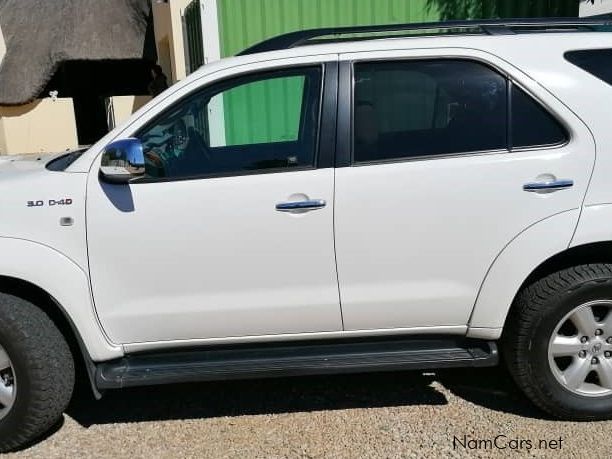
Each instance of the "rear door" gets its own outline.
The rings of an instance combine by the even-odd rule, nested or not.
[[[341,56],[341,128],[335,189],[335,221],[337,261],[344,325],[346,330],[430,327],[460,332],[465,329],[483,278],[497,255],[517,235],[540,220],[580,207],[594,162],[594,148],[588,130],[563,105],[522,72],[495,57],[475,50],[433,50],[349,54]]]

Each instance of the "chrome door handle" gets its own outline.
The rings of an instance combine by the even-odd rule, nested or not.
[[[527,183],[523,185],[523,190],[529,192],[552,191],[569,188],[573,186],[574,184],[573,180],[569,179],[558,179],[550,181],[534,182]]]
[[[326,206],[326,201],[321,199],[316,199],[314,200],[310,200],[290,202],[285,202],[276,204],[276,210],[282,212],[304,212],[318,209],[322,208]]]

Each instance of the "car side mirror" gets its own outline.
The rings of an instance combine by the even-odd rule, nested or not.
[[[128,183],[135,178],[144,176],[145,172],[145,161],[142,143],[137,138],[128,138],[115,141],[107,145],[102,155],[100,172],[100,176],[105,182],[118,184],[123,183]]]

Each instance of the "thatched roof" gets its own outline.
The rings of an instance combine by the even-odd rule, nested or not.
[[[152,24],[150,0],[0,0],[0,24],[8,50],[0,66],[0,105],[19,105],[27,103],[38,97],[62,62],[70,60],[110,60],[154,58],[154,42],[151,38]]]

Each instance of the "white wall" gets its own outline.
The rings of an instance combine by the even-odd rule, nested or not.
[[[171,83],[184,79],[186,76],[185,53],[182,22],[183,13],[186,7],[190,4],[192,0],[169,0],[166,2],[158,3],[153,0],[153,15],[155,34],[157,45],[158,54],[160,58],[160,64],[168,77]],[[170,62],[167,61],[169,57]]]
[[[60,98],[55,100],[48,98],[37,100],[29,104],[12,107],[0,106],[0,154],[49,153],[61,152],[67,149],[75,149],[78,145],[77,132],[72,98]]]
[[[183,25],[185,9],[193,0],[170,0],[162,3],[153,2],[153,16],[159,63],[172,83],[185,78],[187,73],[186,62],[187,53]],[[220,45],[217,0],[199,0],[201,9],[204,56],[204,64],[220,59]]]
[[[612,0],[596,0],[592,3],[591,1],[580,0],[580,17],[612,13]]]
[[[115,96],[107,99],[107,120],[110,130],[126,120],[136,111],[151,100],[151,96]]]
[[[6,47],[2,31],[1,26],[0,29],[0,63],[1,63],[6,52]]]
[[[202,30],[204,54],[204,63],[206,64],[221,59],[220,36],[218,16],[218,9],[217,0],[200,0],[202,23]]]

